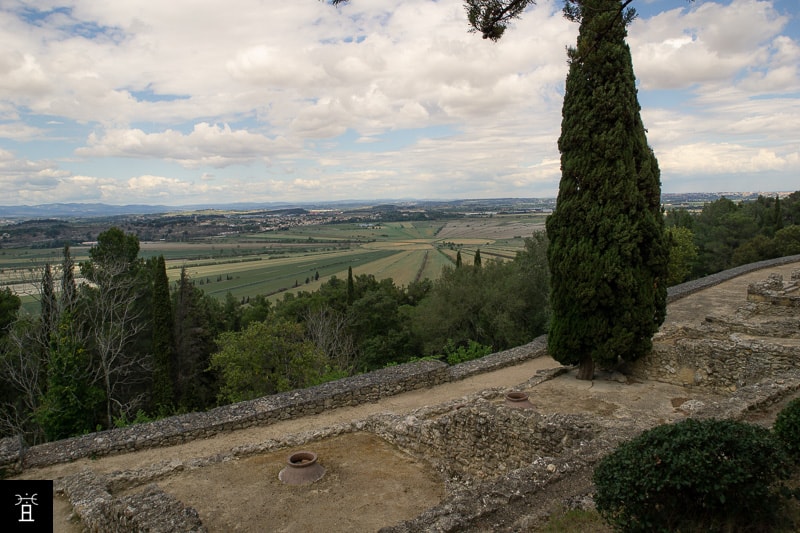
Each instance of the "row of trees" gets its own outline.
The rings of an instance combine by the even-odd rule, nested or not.
[[[100,234],[85,263],[75,265],[66,246],[61,265],[44,267],[40,283],[40,316],[20,314],[20,300],[7,289],[0,291],[0,363],[3,371],[0,418],[3,435],[24,434],[30,442],[52,440],[158,416],[196,410],[304,386],[429,355],[443,357],[457,349],[485,353],[484,347],[502,349],[520,344],[546,331],[549,284],[545,262],[546,238],[535,234],[515,260],[446,268],[438,281],[423,280],[398,288],[391,279],[377,280],[371,275],[332,277],[316,291],[287,294],[275,304],[260,295],[244,303],[229,294],[222,302],[205,294],[182,269],[180,278],[170,285],[163,257],[140,260],[138,237],[114,227]],[[83,281],[75,283],[78,268]]]
[[[139,242],[135,235],[126,235],[116,227],[99,235],[97,245],[90,250],[88,261],[75,266],[68,246],[64,248],[63,261],[58,270],[47,264],[43,269],[40,286],[40,315],[19,314],[20,300],[6,290],[0,297],[0,307],[13,309],[13,320],[7,320],[0,339],[2,374],[0,422],[3,434],[24,434],[30,442],[56,439],[121,424],[144,412],[163,414],[209,406],[217,393],[209,379],[204,379],[217,334],[227,327],[224,305],[206,296],[194,286],[184,272],[171,291],[162,257],[145,260],[138,258]],[[83,281],[76,284],[76,266]]]

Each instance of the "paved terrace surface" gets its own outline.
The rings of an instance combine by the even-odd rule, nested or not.
[[[361,420],[375,414],[389,412],[397,414],[409,413],[419,408],[458,399],[488,389],[517,389],[534,376],[538,370],[560,367],[559,363],[548,357],[539,357],[518,365],[425,389],[408,392],[383,399],[375,403],[335,409],[316,415],[227,433],[170,447],[147,449],[121,455],[82,460],[25,471],[19,478],[56,479],[88,468],[98,473],[142,469],[166,461],[185,461],[227,453],[234,447],[259,444],[270,439],[282,439],[288,435],[312,431],[346,422]],[[675,399],[697,399],[703,401],[714,401],[722,398],[714,393],[655,382],[631,382],[614,375],[598,375],[594,382],[577,381],[573,370],[530,389],[531,399],[541,413],[595,413],[599,416],[611,417],[623,423],[627,420],[656,424],[680,419],[686,415],[674,409]],[[792,270],[800,268],[799,261],[750,272],[671,302],[663,328],[692,327],[701,324],[706,316],[731,314],[746,301],[747,284],[764,279],[774,271],[788,279]]]

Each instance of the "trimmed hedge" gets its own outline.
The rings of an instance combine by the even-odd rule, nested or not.
[[[779,412],[774,423],[773,428],[776,435],[782,442],[786,450],[796,462],[800,462],[800,398],[794,398],[783,410]]]
[[[680,531],[725,531],[767,530],[779,520],[779,511],[783,502],[779,491],[781,479],[785,479],[790,471],[790,461],[777,439],[768,429],[730,420],[687,420],[674,424],[658,426],[623,444],[599,463],[594,472],[596,490],[595,503],[602,517],[618,530],[629,532]]]

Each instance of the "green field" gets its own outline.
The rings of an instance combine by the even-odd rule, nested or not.
[[[178,280],[182,267],[205,293],[223,299],[229,292],[238,299],[261,294],[277,299],[287,291],[313,291],[333,276],[345,279],[350,266],[355,274],[372,274],[378,279],[392,278],[397,286],[406,286],[418,279],[437,279],[444,266],[454,265],[457,251],[461,251],[463,263],[470,264],[476,250],[480,249],[484,260],[513,258],[524,245],[524,238],[543,228],[544,217],[516,215],[485,218],[464,218],[434,221],[411,221],[368,224],[334,224],[301,226],[284,231],[214,237],[190,242],[141,242],[140,257],[165,256],[170,281]],[[8,286],[23,297],[27,307],[35,303],[35,296],[44,264],[51,263],[57,276],[62,257],[62,249],[13,248],[0,250],[0,286]],[[88,259],[89,246],[73,246],[71,250],[74,261],[79,262]]]

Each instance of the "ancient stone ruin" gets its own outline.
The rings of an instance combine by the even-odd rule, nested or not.
[[[191,508],[164,487],[170,478],[276,453],[297,465],[325,463],[326,455],[308,452],[341,437],[366,435],[427,465],[445,487],[444,496],[416,517],[385,525],[384,532],[449,531],[531,531],[552,509],[552,500],[563,506],[591,505],[591,473],[595,464],[619,443],[656,424],[687,417],[738,418],[800,391],[800,307],[797,303],[800,270],[795,270],[788,284],[778,275],[750,285],[736,312],[699,317],[695,324],[663,329],[656,337],[652,355],[627,369],[625,374],[608,374],[608,388],[631,389],[648,380],[674,385],[679,394],[665,400],[667,408],[648,419],[610,404],[568,414],[548,412],[537,405],[537,395],[571,370],[563,367],[542,370],[510,389],[486,389],[464,397],[401,414],[382,412],[349,422],[233,448],[227,452],[183,460],[175,458],[129,470],[100,473],[89,467],[54,480],[56,489],[68,501],[81,527],[88,531],[207,531],[202,508]],[[52,465],[173,445],[250,427],[264,426],[337,408],[372,403],[403,392],[456,381],[546,355],[546,339],[540,338],[527,345],[453,367],[437,361],[421,361],[314,387],[136,426],[122,428],[28,448],[19,438],[0,441],[0,465],[7,478]],[[287,487],[299,490],[336,482],[336,474],[317,477]],[[698,281],[670,292],[673,301],[698,290]],[[708,286],[719,282],[719,277],[706,280]]]
[[[770,274],[766,280],[750,284],[747,291],[747,301],[762,304],[769,304],[784,307],[800,307],[800,269],[792,270],[790,282],[784,283],[782,275],[776,273]]]

